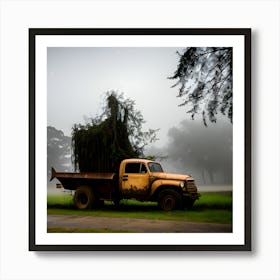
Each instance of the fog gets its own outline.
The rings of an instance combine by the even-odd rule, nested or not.
[[[175,83],[166,78],[173,74],[179,61],[176,52],[183,48],[62,48],[50,47],[47,54],[48,76],[47,125],[57,130],[48,130],[48,168],[47,173],[49,178],[50,167],[54,166],[58,171],[74,171],[71,162],[71,129],[75,123],[83,123],[84,117],[93,117],[100,114],[105,91],[112,89],[124,93],[124,97],[135,101],[136,109],[141,111],[145,120],[144,129],[159,129],[158,136],[159,140],[146,148],[146,155],[156,155],[166,171],[187,174],[191,174],[196,180],[198,185],[232,185],[232,125],[227,118],[219,115],[217,123],[211,124],[205,127],[202,120],[199,116],[194,120],[190,119],[185,106],[177,107],[182,102],[177,97],[179,89],[170,87]]]
[[[179,89],[170,87],[175,83],[167,78],[176,70],[178,59],[176,52],[183,48],[154,47],[140,48],[121,48],[109,47],[77,48],[49,47],[47,54],[47,125],[63,131],[66,136],[71,136],[73,124],[84,123],[85,118],[99,116],[104,105],[106,91],[113,90],[124,94],[124,98],[128,98],[135,101],[136,109],[141,111],[145,120],[144,130],[160,128],[158,145],[163,145],[168,130],[174,123],[178,123],[185,117],[185,109],[179,110],[177,106],[181,101],[176,97]],[[171,109],[172,115],[168,113]]]
[[[201,191],[203,190],[203,186],[211,186],[211,190],[231,190],[232,184],[232,125],[227,118],[220,117],[216,123],[210,123],[206,128],[201,119],[192,120],[186,117],[186,119],[181,121],[179,124],[169,128],[168,133],[164,140],[167,144],[164,146],[159,146],[156,142],[146,148],[145,154],[156,156],[157,161],[161,163],[166,172],[192,175]],[[54,132],[54,129],[48,128],[48,177],[50,177],[50,169],[53,165],[57,170],[70,172],[74,170],[71,160],[70,137],[65,137],[61,131]],[[56,182],[54,182],[48,186],[54,188]]]
[[[210,124],[206,127],[203,125],[202,120],[191,120],[186,118],[179,125],[171,127],[168,132],[167,139],[168,143],[165,147],[159,148],[155,145],[152,146],[147,149],[147,153],[156,155],[166,171],[178,173],[189,174],[193,176],[199,185],[232,185],[232,125],[228,119],[221,118],[214,124]]]

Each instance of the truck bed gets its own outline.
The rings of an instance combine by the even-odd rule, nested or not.
[[[111,192],[115,189],[116,185],[116,174],[114,173],[98,173],[92,172],[76,173],[60,172],[56,172],[54,168],[52,168],[50,181],[51,181],[55,178],[57,178],[65,189],[74,190],[78,188],[80,186],[88,186],[98,188],[102,193],[105,192],[111,191]]]

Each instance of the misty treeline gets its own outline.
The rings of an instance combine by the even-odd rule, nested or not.
[[[51,167],[55,167],[59,170],[66,171],[68,172],[73,171],[71,160],[71,137],[67,136],[64,135],[63,131],[59,130],[58,131],[55,127],[49,126],[47,128],[47,170],[48,178],[50,177]]]
[[[231,124],[221,118],[218,123],[214,125],[210,124],[207,128],[203,127],[198,120],[185,120],[181,122],[179,126],[175,126],[169,129],[168,136],[168,144],[160,148],[155,145],[145,149],[144,153],[154,155],[155,158],[162,163],[166,171],[170,172],[186,174],[192,174],[199,185],[224,184],[232,184],[232,129]],[[48,173],[52,166],[61,171],[69,172],[74,170],[71,160],[71,137],[64,135],[62,131],[58,130],[53,127],[48,127]]]
[[[181,122],[179,126],[175,126],[169,129],[168,136],[168,143],[166,146],[159,148],[155,146],[149,147],[149,153],[152,153],[156,156],[162,156],[162,164],[167,171],[172,172],[192,175],[199,185],[228,184],[232,184],[232,125],[224,118],[219,117],[219,122],[205,127],[197,120],[185,120]]]
[[[123,94],[119,94],[115,91],[109,91],[104,95],[106,96],[103,111],[100,116],[89,119],[86,124],[75,124],[72,129],[72,140],[73,162],[76,170],[83,172],[117,172],[120,163],[123,159],[130,158],[148,158],[144,154],[144,148],[147,144],[156,140],[156,130],[150,129],[147,131],[143,131],[142,126],[145,122],[141,112],[135,109],[135,103],[132,99],[124,99]]]
[[[176,82],[173,87],[179,86],[179,92],[177,96],[182,99],[182,103],[178,106],[187,106],[187,113],[191,114],[192,120],[198,114],[202,115],[204,125],[207,126],[207,119],[211,122],[217,122],[217,114],[220,112],[228,117],[228,119],[232,122],[233,107],[232,88],[232,47],[187,47],[183,54],[177,53],[179,56],[179,63],[173,76],[168,78],[176,80]]]

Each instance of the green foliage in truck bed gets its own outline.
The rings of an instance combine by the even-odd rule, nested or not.
[[[103,113],[99,116],[95,118],[91,118],[86,125],[79,124],[75,124],[72,129],[72,141],[73,159],[76,170],[80,170],[80,172],[118,172],[118,167],[122,159],[144,157],[143,150],[146,144],[156,139],[155,134],[156,130],[151,129],[147,132],[142,132],[142,125],[144,121],[142,114],[134,108],[134,101],[127,99],[113,91],[106,93],[106,104]]]

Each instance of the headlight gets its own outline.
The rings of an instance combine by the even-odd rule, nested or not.
[[[185,182],[183,181],[182,180],[179,184],[179,185],[182,189],[185,185]]]

